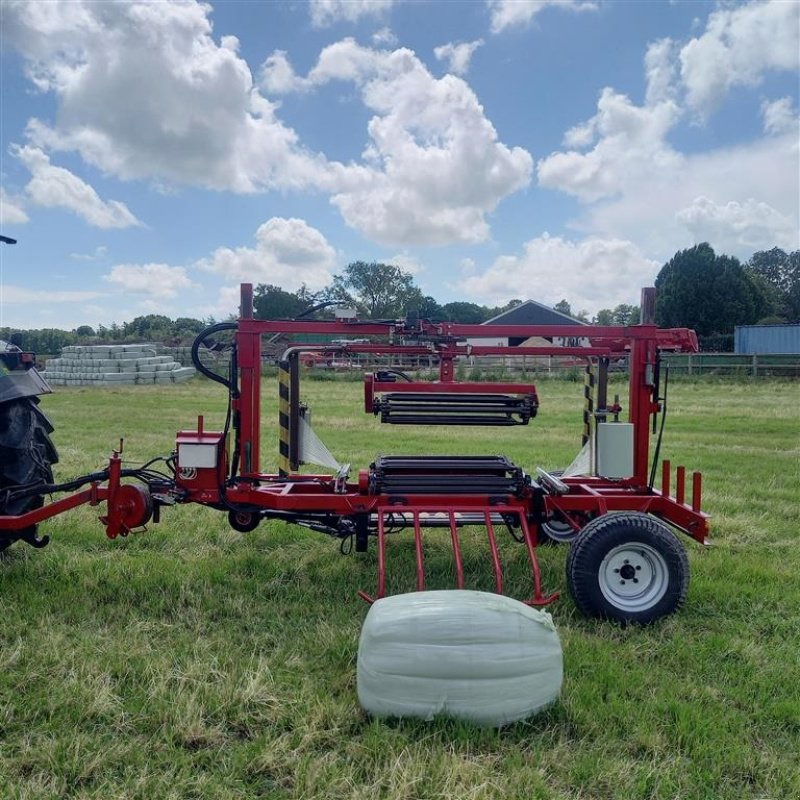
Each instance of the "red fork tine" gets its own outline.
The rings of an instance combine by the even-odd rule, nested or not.
[[[423,550],[419,515],[419,511],[413,511],[416,559],[417,581],[417,590],[422,592],[425,588],[424,566],[423,555]]]
[[[464,589],[464,578],[463,565],[455,516],[455,512],[451,508],[448,512],[449,514],[451,538],[453,547],[456,572],[456,584],[458,589]]]
[[[484,513],[485,524],[490,547],[496,586],[496,593],[503,594],[503,576],[496,539],[491,519],[490,512],[486,511]]]

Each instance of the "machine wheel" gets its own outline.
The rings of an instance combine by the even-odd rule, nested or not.
[[[242,533],[247,533],[256,529],[260,523],[261,519],[260,515],[256,513],[247,511],[235,511],[233,510],[229,512],[228,518],[230,526],[235,530]]]
[[[551,545],[570,543],[578,536],[580,532],[575,530],[566,520],[557,516],[551,516],[540,526],[538,544]]]
[[[18,487],[53,482],[52,465],[58,461],[57,452],[50,438],[53,426],[38,406],[38,398],[20,398],[0,405],[0,515],[18,515],[43,506],[43,495],[36,495],[9,502],[5,502],[5,490]],[[0,532],[0,552],[18,539],[35,540],[36,525],[24,530],[5,533]]]
[[[571,547],[566,564],[567,582],[577,606],[587,616],[604,618],[626,623],[648,624],[677,610],[685,600],[689,579],[689,566],[685,548],[668,527],[650,515],[634,512],[604,514],[589,523],[580,531]]]

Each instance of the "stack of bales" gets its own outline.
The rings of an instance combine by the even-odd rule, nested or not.
[[[191,378],[196,372],[192,367],[183,367],[169,355],[158,355],[155,346],[148,344],[127,344],[125,345],[73,346],[63,347],[61,357],[48,360],[43,374],[51,385],[105,385],[177,383]]]

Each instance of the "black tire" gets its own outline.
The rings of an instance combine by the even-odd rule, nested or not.
[[[238,511],[230,510],[228,517],[230,526],[235,530],[242,533],[247,533],[256,529],[261,521],[261,517],[258,513],[247,511]]]
[[[689,579],[688,559],[684,546],[667,526],[650,515],[634,512],[605,514],[588,523],[581,531],[571,546],[566,563],[567,583],[577,606],[584,615],[628,623],[648,624],[681,608],[687,594]]]
[[[554,546],[572,543],[579,534],[562,516],[557,514],[550,517],[540,525],[539,531],[538,544]]]
[[[0,405],[0,515],[17,515],[42,507],[44,499],[42,494],[9,501],[5,501],[5,490],[24,486],[53,483],[52,465],[58,462],[58,454],[50,438],[53,426],[45,415],[38,407],[38,397],[16,399]],[[0,552],[19,539],[34,539],[36,531],[36,525],[21,531],[0,533]]]

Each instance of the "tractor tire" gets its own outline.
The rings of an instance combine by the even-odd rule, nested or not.
[[[567,582],[576,605],[583,614],[624,623],[648,624],[674,612],[683,604],[688,590],[689,576],[688,558],[684,546],[667,526],[650,515],[635,512],[605,514],[588,523],[580,532],[571,546],[566,563]]]
[[[10,501],[5,500],[5,490],[30,485],[53,483],[52,465],[58,462],[58,454],[50,438],[53,426],[45,415],[38,407],[38,398],[16,399],[0,405],[0,515],[19,515],[43,506],[43,495],[36,495]],[[21,539],[35,539],[36,525],[23,530],[4,533],[0,532],[0,551],[4,550],[15,541]]]

